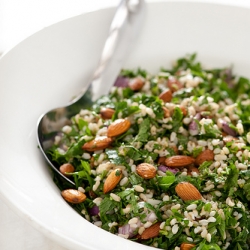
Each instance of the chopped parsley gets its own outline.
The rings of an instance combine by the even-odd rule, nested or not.
[[[250,250],[250,215],[249,211],[250,197],[250,81],[244,77],[237,77],[232,73],[232,66],[220,69],[204,69],[201,63],[196,61],[196,54],[191,54],[176,61],[172,69],[161,68],[160,73],[153,75],[140,68],[134,70],[126,69],[121,71],[119,80],[125,83],[121,86],[114,86],[109,94],[100,98],[88,109],[84,109],[70,119],[72,123],[57,134],[54,145],[48,150],[52,160],[58,168],[65,163],[73,164],[75,170],[67,175],[75,182],[77,190],[85,193],[87,200],[78,204],[70,204],[81,216],[111,233],[127,238],[141,244],[169,250],[184,249],[182,244],[189,244],[199,250]],[[192,184],[202,198],[193,200],[185,199],[177,193],[177,186],[184,182]],[[193,157],[193,162],[187,165],[169,166],[166,159],[175,156]],[[108,130],[118,119],[122,121],[126,120],[127,127],[123,124],[115,127],[115,136],[108,137]],[[54,180],[57,186],[62,190],[69,188],[68,183],[55,175]],[[171,89],[172,99],[166,103],[159,95],[167,89]],[[151,237],[144,236],[150,226],[157,227],[158,233]],[[101,113],[102,108],[109,108],[112,112],[111,117],[103,117]],[[127,82],[138,80],[139,85],[132,88]],[[110,173],[115,170],[111,184],[106,182]],[[201,154],[206,150],[210,150],[213,158]],[[110,191],[104,193],[104,187],[109,184]],[[95,145],[96,151],[86,145]],[[189,189],[182,192],[190,193]]]

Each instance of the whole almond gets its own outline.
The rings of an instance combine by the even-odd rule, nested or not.
[[[115,188],[116,186],[120,181],[123,175],[122,174],[122,170],[119,168],[118,168],[114,170],[109,174],[104,183],[103,190],[103,191],[105,194],[109,192]]]
[[[176,185],[175,190],[177,194],[183,201],[196,200],[201,200],[202,198],[202,196],[198,190],[195,186],[188,182],[182,182]]]
[[[208,149],[207,149],[203,151],[196,157],[195,162],[195,164],[199,166],[200,165],[204,162],[207,161],[213,161],[214,159],[214,152],[212,150]]]
[[[66,164],[61,165],[59,169],[59,170],[63,175],[68,176],[67,172],[68,173],[72,173],[76,170],[75,169],[73,165],[69,163],[64,163]]]
[[[134,91],[138,91],[143,87],[144,83],[144,82],[141,78],[137,77],[138,78],[134,78],[130,80],[128,84],[129,88],[133,90]]]
[[[115,112],[115,110],[110,108],[101,108],[100,113],[102,119],[111,119],[113,115]]]
[[[87,199],[85,198],[87,198],[85,194],[77,190],[73,189],[65,189],[67,190],[63,190],[61,193],[62,196],[67,202],[75,204],[81,203]]]
[[[141,176],[142,178],[147,179],[151,179],[155,177],[156,175],[156,169],[153,165],[146,163],[143,163],[139,164],[136,168],[136,170],[137,174]]]
[[[165,162],[166,166],[174,168],[179,168],[187,166],[193,163],[194,163],[195,159],[193,157],[181,155],[177,155],[169,157],[168,157]]]
[[[195,248],[195,244],[187,243],[182,243],[180,247],[180,250],[189,250],[193,248],[194,246]]]
[[[116,120],[112,123],[109,125],[107,132],[107,136],[110,137],[114,137],[122,134],[128,130],[130,128],[131,124],[129,120],[127,119],[118,119]]]
[[[163,100],[165,102],[170,102],[172,99],[172,93],[170,89],[167,89],[163,91],[159,96],[159,98]]]
[[[183,88],[183,85],[180,81],[173,77],[170,77],[167,82],[167,85],[169,89],[173,92],[177,91],[182,88]]]
[[[108,137],[104,136],[99,136],[101,137],[96,137],[96,138],[90,141],[85,143],[82,147],[82,149],[88,151],[88,152],[92,152],[104,149],[108,147],[109,147],[112,142],[112,139]]]
[[[161,222],[158,222],[149,227],[144,230],[140,237],[140,239],[145,240],[153,238],[158,236],[159,235],[160,227]]]

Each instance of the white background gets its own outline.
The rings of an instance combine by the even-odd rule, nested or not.
[[[120,0],[0,0],[0,53],[5,52],[29,36],[47,26],[60,21],[86,12],[93,11],[98,9],[117,5]],[[196,0],[198,1],[221,2],[229,3],[232,5],[245,5],[249,6],[249,0]],[[158,0],[147,0],[153,2]],[[176,0],[168,0],[172,2]],[[183,0],[188,1],[190,0]]]
[[[0,0],[0,52],[5,52],[32,34],[52,24],[71,17],[87,12],[110,6],[114,6],[119,3],[119,0],[49,0]]]

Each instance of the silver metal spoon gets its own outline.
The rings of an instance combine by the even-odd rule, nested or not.
[[[111,24],[109,34],[107,38],[100,58],[99,65],[93,75],[92,81],[89,82],[77,97],[72,100],[67,106],[53,109],[40,117],[38,121],[37,132],[37,137],[39,146],[45,158],[51,167],[66,180],[73,185],[75,185],[75,183],[60,172],[57,166],[52,163],[50,155],[45,152],[53,145],[55,136],[60,132],[62,127],[71,123],[69,118],[78,113],[81,109],[90,107],[97,98],[108,93],[122,67],[125,58],[131,48],[131,44],[138,35],[143,23],[145,11],[145,4],[144,0],[122,0],[117,9]]]

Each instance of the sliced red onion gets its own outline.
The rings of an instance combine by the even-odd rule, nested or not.
[[[200,121],[202,117],[201,114],[202,113],[196,113],[195,117],[194,115],[194,119],[195,119],[199,121]]]
[[[129,235],[129,238],[131,238],[136,235],[135,234],[134,232],[135,232],[137,228],[131,228],[129,224],[126,224],[118,228],[118,234],[127,235]]]
[[[159,165],[158,167],[158,171],[159,170],[165,173],[167,171],[167,167],[164,165]]]
[[[173,173],[174,174],[178,173],[180,171],[176,168],[171,168],[167,167],[167,171],[169,171]]]
[[[237,136],[237,132],[229,126],[227,122],[223,121],[221,122],[222,128],[222,130],[226,133],[232,136],[236,137]]]
[[[89,209],[89,214],[92,216],[98,215],[99,211],[99,207],[95,205],[94,207],[93,205],[93,207]]]
[[[114,86],[118,87],[122,87],[123,88],[128,87],[129,79],[129,78],[121,76],[118,76],[114,84]]]
[[[188,128],[189,132],[192,136],[200,134],[199,133],[199,131],[197,122],[194,120],[190,122]]]
[[[130,225],[128,224],[126,224],[118,228],[118,234],[129,235]]]
[[[196,120],[200,121],[201,119],[201,115],[202,114],[198,113],[194,116],[194,120],[192,120],[189,124],[188,128],[189,132],[192,136],[200,134],[199,133],[199,128]]]
[[[154,222],[157,218],[156,214],[154,212],[150,212],[152,213],[149,213],[147,217],[147,221],[152,222]]]
[[[176,168],[170,168],[164,165],[159,165],[158,167],[158,171],[159,170],[165,173],[167,172],[165,171],[169,171],[173,173],[174,174],[175,174],[180,171]]]

